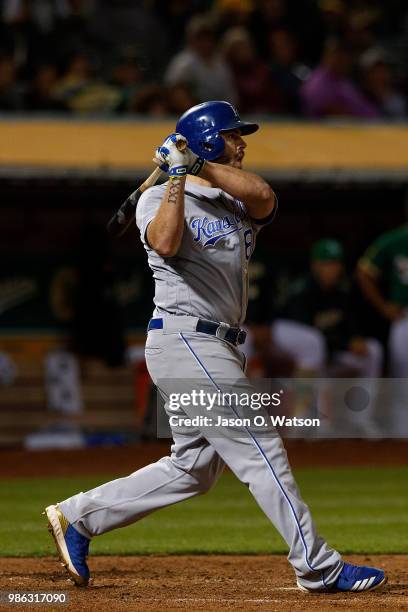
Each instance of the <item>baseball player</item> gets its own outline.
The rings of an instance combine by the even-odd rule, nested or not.
[[[390,373],[393,378],[408,379],[408,225],[403,225],[379,237],[367,250],[358,263],[357,276],[361,288],[366,298],[381,316],[390,323],[390,328],[388,342],[388,349],[390,360]],[[389,426],[391,434],[404,437],[408,435],[408,392],[407,385],[402,382],[395,384],[395,389]]]
[[[234,108],[225,101],[211,101],[194,106],[179,119],[175,130],[156,151],[157,162],[167,171],[169,179],[164,185],[152,187],[139,199],[136,220],[155,281],[155,310],[148,326],[146,361],[151,376],[165,400],[174,442],[169,456],[126,476],[46,508],[50,529],[63,562],[76,585],[86,585],[90,579],[86,559],[91,538],[134,522],[156,510],[208,491],[220,475],[225,465],[247,486],[262,509],[286,541],[299,588],[305,591],[364,591],[380,587],[387,581],[384,572],[377,569],[350,565],[317,534],[308,508],[301,497],[291,471],[283,444],[275,429],[267,426],[266,435],[258,436],[252,427],[221,425],[213,435],[205,425],[183,426],[181,417],[194,415],[190,404],[178,408],[179,421],[174,425],[169,399],[179,379],[183,379],[184,389],[221,391],[225,380],[234,380],[250,394],[253,390],[244,374],[244,357],[238,346],[245,340],[240,325],[244,322],[247,299],[247,268],[258,231],[273,220],[276,204],[274,192],[262,178],[242,169],[246,145],[243,138],[259,129],[257,124],[243,122]],[[212,418],[237,415],[237,405],[215,403]],[[179,145],[188,141],[188,148],[180,152]],[[205,405],[201,412],[208,414]]]
[[[336,367],[340,376],[350,370],[349,376],[358,375],[369,377],[380,377],[382,369],[382,349],[380,343],[372,338],[363,338],[354,317],[351,293],[344,266],[344,251],[342,245],[335,239],[322,239],[314,243],[311,252],[311,260],[310,273],[291,287],[290,293],[283,311],[285,318],[296,323],[292,329],[290,321],[286,321],[285,333],[289,341],[288,351],[293,344],[302,345],[303,335],[298,333],[297,324],[304,325],[323,339],[329,363],[325,363],[326,355],[323,356],[318,369],[321,374],[325,366],[329,375],[337,375]]]

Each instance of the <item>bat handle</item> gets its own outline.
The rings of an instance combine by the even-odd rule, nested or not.
[[[130,225],[134,222],[134,218],[137,204],[143,192],[147,189],[155,184],[163,174],[160,168],[157,167],[138,189],[130,196],[124,202],[111,218],[107,225],[107,232],[113,237],[118,237],[124,234]]]

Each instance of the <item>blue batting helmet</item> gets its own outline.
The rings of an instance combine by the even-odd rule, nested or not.
[[[197,155],[207,160],[214,160],[223,154],[225,144],[223,139],[220,134],[235,129],[240,129],[242,135],[248,135],[258,130],[259,126],[254,123],[243,122],[240,118],[237,111],[232,105],[225,101],[211,101],[199,104],[191,108],[183,114],[177,122],[176,131],[184,136],[188,141],[189,148]]]

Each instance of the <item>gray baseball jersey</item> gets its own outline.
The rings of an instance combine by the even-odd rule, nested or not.
[[[166,188],[166,184],[150,188],[140,198],[137,209],[136,221],[141,233],[141,237],[148,255],[148,263],[153,272],[156,287],[154,300],[155,306],[154,316],[162,316],[166,314],[180,315],[184,314],[227,323],[235,327],[244,321],[247,307],[248,283],[248,262],[255,245],[256,235],[262,224],[255,223],[248,215],[243,203],[218,188],[210,188],[188,181],[185,190],[185,229],[180,247],[176,256],[164,259],[149,247],[146,238],[147,226],[157,213]],[[271,215],[265,222],[273,220]]]

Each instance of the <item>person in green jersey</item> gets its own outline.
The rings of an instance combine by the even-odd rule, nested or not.
[[[357,272],[357,277],[363,293],[368,300],[381,315],[390,322],[390,330],[388,342],[388,347],[390,362],[390,373],[393,378],[408,379],[408,224],[381,235],[369,248],[358,263]],[[396,383],[397,390],[391,412],[390,426],[395,434],[399,436],[408,436],[408,381]]]

